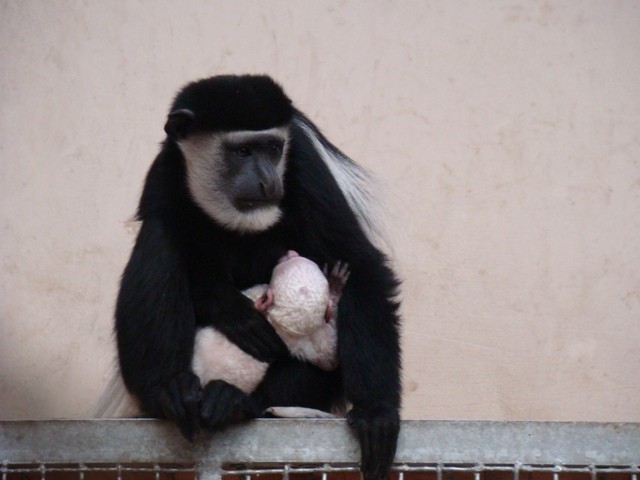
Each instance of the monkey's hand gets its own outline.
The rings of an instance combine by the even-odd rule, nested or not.
[[[160,388],[158,396],[158,401],[165,417],[175,423],[178,427],[183,435],[188,441],[193,442],[195,435],[198,430],[200,412],[199,411],[199,404],[202,394],[202,389],[198,377],[191,372],[185,372],[172,378],[164,385]]]
[[[200,418],[202,426],[206,429],[212,431],[222,430],[229,425],[243,420],[259,416],[260,412],[252,399],[238,388],[222,380],[213,380],[206,385],[204,389],[203,396],[200,408]]]
[[[397,410],[384,408],[370,409],[365,409],[355,406],[347,415],[348,424],[355,429],[361,446],[361,470],[363,474],[364,480],[379,480],[388,477],[395,455],[400,425],[399,416]]]

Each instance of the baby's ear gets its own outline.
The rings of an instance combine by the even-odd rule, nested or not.
[[[268,309],[272,306],[274,302],[274,298],[272,288],[268,287],[263,295],[258,297],[254,302],[254,306],[256,310],[265,315],[266,315]]]

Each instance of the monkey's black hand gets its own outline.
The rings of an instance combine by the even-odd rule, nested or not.
[[[221,430],[231,424],[245,419],[257,417],[260,412],[252,399],[238,388],[222,380],[213,380],[206,385],[203,392],[203,396],[200,408],[201,423],[204,428],[211,431]]]
[[[355,429],[358,436],[361,448],[361,470],[363,474],[364,480],[378,480],[388,477],[395,455],[400,425],[398,412],[392,409],[380,409],[366,410],[355,406],[347,415],[348,424]]]
[[[184,437],[192,443],[198,429],[199,419],[199,404],[202,394],[202,390],[198,377],[191,372],[185,372],[174,377],[165,384],[160,390],[158,397],[159,402],[163,412],[166,417],[176,423]]]

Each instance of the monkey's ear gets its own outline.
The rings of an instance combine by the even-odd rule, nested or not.
[[[188,133],[189,127],[193,124],[195,115],[190,109],[180,109],[171,112],[168,116],[164,129],[168,136],[173,139],[178,139],[183,137]]]

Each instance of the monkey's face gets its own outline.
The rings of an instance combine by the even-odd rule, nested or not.
[[[222,226],[231,230],[248,233],[266,230],[275,224],[281,216],[280,203],[284,193],[283,183],[289,140],[289,132],[287,126],[259,131],[210,132],[195,133],[177,141],[185,159],[189,189],[195,202],[214,220]]]

